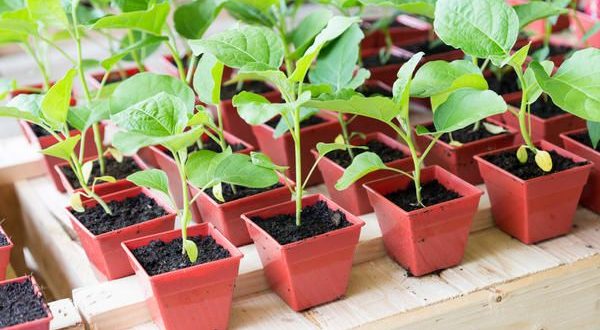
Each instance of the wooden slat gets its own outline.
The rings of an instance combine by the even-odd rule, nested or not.
[[[74,305],[71,299],[63,299],[61,300],[53,301],[48,304],[54,318],[51,322],[50,327],[51,330],[84,330],[85,326],[79,314],[78,309]]]
[[[0,164],[0,185],[10,184],[20,180],[43,175],[45,172],[41,156],[34,147],[29,144],[23,136],[0,139]]]

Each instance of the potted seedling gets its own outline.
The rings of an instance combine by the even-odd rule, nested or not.
[[[500,67],[507,65],[512,67],[518,78],[523,91],[520,109],[514,113],[519,120],[520,133],[525,143],[521,146],[503,149],[476,156],[482,177],[487,186],[495,222],[504,231],[526,243],[532,243],[569,233],[577,203],[592,166],[589,162],[548,142],[532,140],[527,118],[529,106],[544,92],[549,95],[553,102],[565,111],[588,120],[597,120],[600,114],[594,106],[597,97],[594,90],[594,72],[600,68],[598,50],[588,49],[574,53],[554,74],[540,63],[534,60],[525,70],[523,65],[529,49],[528,45],[511,54],[519,29],[519,19],[513,8],[501,0],[488,1],[442,0],[437,2],[435,28],[441,39],[473,57],[488,59]],[[483,23],[481,16],[494,11],[494,24]],[[454,26],[468,23],[470,28],[457,31]],[[463,14],[456,16],[457,9]]]
[[[46,330],[50,329],[50,321],[54,318],[43,296],[41,289],[32,276],[25,276],[0,282],[0,311],[0,328],[7,330]]]
[[[507,106],[501,97],[475,83],[471,86],[467,83],[460,88],[451,87],[457,77],[439,77],[438,83],[447,88],[437,90],[433,98],[444,99],[434,113],[435,132],[430,133],[422,128],[417,130],[422,134],[432,134],[433,140],[420,154],[413,138],[409,113],[409,103],[413,73],[424,53],[417,53],[397,73],[397,80],[394,85],[392,99],[381,97],[365,97],[359,94],[349,95],[342,100],[328,100],[329,96],[325,95],[307,104],[340,112],[368,116],[386,123],[396,131],[400,139],[407,145],[414,169],[412,173],[387,166],[375,152],[364,152],[357,155],[336,184],[336,189],[342,190],[375,171],[384,170],[400,174],[365,184],[370,202],[374,209],[381,229],[386,250],[398,262],[416,276],[422,275],[458,264],[462,259],[471,222],[477,208],[481,191],[459,178],[437,166],[423,168],[425,159],[437,141],[443,134],[467,127],[488,116],[504,111]]]
[[[280,70],[284,56],[284,44],[271,29],[251,27],[237,28],[199,42],[195,45],[203,53],[210,53],[227,66],[240,67],[238,79],[265,80],[277,87],[285,103],[272,103],[259,94],[243,92],[235,96],[233,101],[241,117],[251,125],[261,125],[275,118],[281,118],[293,144],[295,175],[294,201],[288,202],[242,215],[250,235],[256,245],[268,280],[273,290],[295,310],[301,310],[334,300],[344,295],[348,283],[353,255],[363,222],[322,195],[304,196],[304,189],[309,179],[303,175],[305,135],[301,131],[301,122],[307,111],[302,106],[312,98],[311,85],[303,85],[309,68],[323,47],[359,21],[355,18],[333,17],[315,38],[314,42],[292,66],[290,62],[286,64],[287,74]],[[221,42],[231,43],[226,52],[222,51]],[[293,265],[304,264],[301,270]]]
[[[598,146],[600,139],[600,125],[596,122],[587,122],[587,129],[581,129],[561,134],[565,149],[590,161],[594,164],[588,181],[583,191],[580,202],[583,206],[600,214],[600,170],[599,166],[600,162],[600,155]]]
[[[10,259],[10,254],[13,247],[14,246],[10,239],[0,226],[0,281],[3,281],[6,277],[7,270]]]

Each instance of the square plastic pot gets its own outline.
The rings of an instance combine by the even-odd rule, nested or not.
[[[423,35],[427,36],[431,27],[431,25],[413,16],[407,15],[400,15],[395,19],[404,26],[393,26],[389,27],[389,31],[392,42],[393,45],[401,44],[408,39]],[[376,48],[386,47],[385,35],[380,31],[375,31],[367,36],[361,44],[361,49]]]
[[[449,51],[430,55],[426,54],[422,59],[421,64],[432,61],[440,60],[451,61],[456,60],[463,59],[465,55],[461,50],[456,49]],[[406,47],[415,44],[424,42],[429,40],[430,36],[428,31],[424,31],[427,33],[421,33],[413,34],[411,37],[405,38],[400,42],[395,43],[396,46],[400,48]]]
[[[340,191],[335,188],[335,184],[342,176],[346,169],[327,157],[323,157],[323,159],[319,162],[318,167],[322,175],[330,197],[330,199],[345,209],[355,215],[361,215],[371,213],[373,209],[368,199],[366,190],[364,189],[363,184],[370,181],[376,180],[396,174],[395,172],[387,171],[377,171],[369,174],[356,182],[344,190]],[[363,145],[370,141],[376,140],[386,145],[391,148],[401,150],[406,157],[386,163],[387,166],[405,171],[410,173],[414,168],[412,158],[410,158],[410,150],[402,143],[381,133],[373,133],[366,135],[365,139],[355,139],[351,142],[356,145]],[[317,151],[313,149],[312,152],[316,160],[319,156]]]
[[[402,175],[398,175],[367,183],[363,186],[367,189],[369,199],[374,209],[382,234],[385,247],[389,256],[415,276],[420,276],[460,264],[463,258],[469,233],[473,218],[477,211],[480,197],[484,193],[470,184],[438,166],[431,166],[421,170],[421,179],[424,184],[437,179],[443,186],[460,194],[460,198],[408,212],[398,206],[384,196],[388,194],[403,189],[414,184],[410,178]]]
[[[286,172],[286,176],[295,180],[295,153],[294,142],[291,134],[287,132],[282,136],[278,138],[273,138],[274,129],[266,124],[251,127],[257,139],[260,150],[271,158],[275,164],[276,164],[290,167]],[[317,143],[322,142],[333,142],[337,136],[341,133],[341,128],[336,117],[329,113],[325,112],[320,112],[317,116],[321,117],[325,121],[318,124],[305,127],[300,129],[301,141],[301,156],[302,174],[303,180],[305,180],[314,162],[314,159],[311,153],[311,149],[315,148]],[[315,171],[309,179],[307,186],[313,186],[322,183],[323,179],[319,172]]]
[[[506,127],[508,132],[483,139],[463,144],[460,146],[453,146],[443,141],[438,140],[429,152],[425,161],[429,165],[438,165],[474,185],[483,183],[478,167],[477,163],[473,157],[478,154],[507,147],[514,145],[515,138],[517,131],[510,127]],[[424,150],[433,142],[433,137],[429,135],[415,135],[420,150]],[[432,122],[424,124],[427,128]]]
[[[600,213],[600,153],[592,148],[572,138],[571,135],[581,133],[587,133],[587,128],[569,132],[561,134],[564,146],[566,150],[575,154],[592,162],[593,164],[587,184],[584,187],[581,197],[580,204],[589,209],[597,213]]]
[[[555,173],[527,180],[523,180],[485,160],[485,156],[505,152],[516,152],[517,147],[511,147],[475,156],[477,161],[489,195],[494,221],[501,230],[527,244],[531,244],[567,234],[571,229],[574,215],[579,199],[592,167],[592,163]],[[554,150],[560,155],[571,159],[579,163],[586,160],[546,141],[542,141],[536,145],[543,150],[550,151]]]
[[[50,323],[53,318],[52,312],[46,303],[44,303],[44,308],[47,314],[45,318],[38,319],[24,323],[11,326],[3,328],[3,330],[50,330]],[[26,281],[30,279],[33,285],[35,293],[41,295],[41,290],[34,277],[32,276],[23,276],[18,278],[2,281],[0,281],[0,287],[1,287],[10,283],[21,283]]]
[[[108,203],[112,201],[121,201],[127,198],[135,197],[143,194],[151,198],[166,211],[166,215],[154,219],[130,226],[98,235],[92,233],[77,219],[77,215],[72,213],[70,207],[67,208],[67,213],[74,229],[89,260],[105,279],[110,280],[121,278],[133,274],[134,272],[130,265],[125,252],[121,246],[122,242],[154,234],[172,230],[175,225],[176,212],[166,203],[148,189],[140,187],[135,187],[130,189],[103,196],[102,199]],[[82,203],[85,208],[95,207],[97,204],[96,200],[89,200]]]
[[[146,291],[147,301],[153,319],[161,329],[227,329],[230,313],[234,286],[238,273],[240,260],[244,255],[232,244],[213,226],[207,223],[188,227],[188,236],[210,236],[219,244],[230,252],[231,257],[191,267],[157,275],[151,276],[144,270],[131,251],[142,246],[147,246],[152,240],[159,240],[169,242],[181,236],[181,230],[174,230],[125,242],[122,245],[134,270],[139,281]]]
[[[203,191],[193,204],[199,211],[201,218],[205,222],[213,224],[230,242],[236,246],[241,246],[253,243],[245,224],[241,217],[242,214],[291,200],[291,193],[285,184],[284,179],[280,179],[280,183],[284,184],[283,186],[268,191],[220,204]],[[191,194],[194,196],[200,192],[198,188],[189,183],[188,184]]]
[[[323,200],[331,209],[342,211],[351,225],[344,228],[285,245],[281,245],[265,231],[249,219],[255,217],[268,218],[278,215],[295,213],[295,201],[287,202],[242,215],[251,236],[254,242],[264,268],[265,275],[270,286],[293,310],[299,311],[336,300],[345,295],[347,289],[354,253],[359,240],[360,232],[364,222],[322,195],[313,195],[302,198],[302,206],[306,207]]]
[[[11,251],[14,246],[14,245],[5,231],[4,232],[1,226],[0,228],[0,234],[5,236],[6,237],[8,241],[8,245],[2,246],[0,246],[0,281],[2,281],[6,279],[7,270],[10,260],[10,255]]]

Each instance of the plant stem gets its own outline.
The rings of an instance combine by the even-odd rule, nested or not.
[[[30,43],[28,42],[23,43],[23,47],[28,54],[32,57],[38,67],[43,79],[43,91],[47,91],[49,89],[50,85],[50,81],[48,73],[46,68],[44,64],[32,48]]]
[[[523,92],[520,109],[518,115],[519,125],[522,137],[527,146],[533,150],[537,150],[534,145],[531,139],[527,125],[527,117],[526,119],[527,111],[527,106],[528,102],[526,93]],[[515,66],[513,68],[516,73],[521,85],[522,91],[527,91],[528,87],[522,73],[521,69]]]
[[[223,130],[223,123],[221,109],[220,103],[217,103],[216,105],[217,119],[218,123],[218,128],[217,133],[219,137],[219,143],[222,150],[224,152],[227,147],[227,142],[224,137]]]
[[[300,108],[295,106],[294,113],[294,133],[295,155],[295,171],[296,183],[300,188],[296,190],[295,202],[296,206],[296,226],[301,226],[302,199],[303,195],[302,172],[301,148],[300,127]]]
[[[193,76],[194,72],[198,62],[198,57],[191,54],[190,57],[188,64],[188,68],[186,76],[186,81],[188,84],[192,84]]]
[[[137,66],[139,71],[141,72],[145,71],[144,66],[139,57],[137,52],[136,51],[132,51],[130,54]],[[135,42],[134,36],[132,30],[129,30],[127,34],[129,42],[129,45],[133,45]]]
[[[189,193],[187,187],[187,180],[185,172],[185,166],[181,152],[172,152],[174,156],[178,169],[180,179],[181,183],[183,205],[183,209],[181,215],[181,228],[182,238],[184,242],[187,238],[187,228],[191,219],[191,214],[189,206],[190,203],[189,198]],[[185,247],[182,244],[182,255],[186,253]]]
[[[184,82],[188,81],[186,79],[186,75],[184,67],[182,62],[177,51],[171,42],[166,42],[167,46],[170,52],[177,67],[179,76],[182,81]]]
[[[347,124],[344,119],[344,115],[340,112],[338,114],[338,120],[340,124],[342,132],[342,136],[345,144],[350,146],[350,141],[348,131]],[[351,159],[354,159],[354,154],[352,150],[352,148],[348,148],[348,152]]]

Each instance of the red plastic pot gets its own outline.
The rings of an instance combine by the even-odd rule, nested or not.
[[[96,89],[100,87],[102,80],[106,72],[96,72],[98,73],[93,73],[89,75],[88,79],[90,86]],[[125,72],[125,79],[133,76],[141,72],[138,67],[128,67],[121,70],[112,70],[109,76],[113,74],[117,74],[121,71]],[[145,72],[149,71],[147,67],[144,66],[144,70]],[[111,84],[110,82],[107,82],[106,85]]]
[[[574,215],[579,199],[592,167],[592,163],[556,173],[527,180],[523,180],[485,160],[485,156],[508,151],[516,152],[516,147],[511,147],[476,156],[480,170],[488,191],[494,220],[497,226],[502,230],[526,244],[530,244],[567,234],[571,229]],[[570,158],[579,163],[586,160],[546,141],[542,141],[537,145],[543,150],[549,151],[554,150],[561,156]]]
[[[359,180],[343,191],[338,191],[335,187],[336,182],[341,178],[345,170],[343,167],[326,157],[319,162],[318,167],[323,177],[331,199],[346,210],[355,215],[361,215],[369,213],[374,210],[368,200],[367,193],[363,186],[364,183],[375,180],[394,175],[396,173],[389,171],[379,171],[371,173]],[[380,142],[391,148],[401,150],[407,157],[386,163],[387,166],[409,172],[414,169],[413,161],[410,157],[410,150],[402,143],[381,133],[370,133],[363,139],[355,139],[351,142],[356,145],[363,145],[367,142],[375,140]],[[313,149],[312,152],[316,159],[319,157],[318,152]]]
[[[461,146],[453,146],[439,139],[432,148],[426,159],[427,165],[438,165],[474,185],[483,183],[476,161],[473,157],[478,154],[507,147],[514,145],[515,138],[517,131],[510,127],[506,127],[508,132],[484,139],[466,143]],[[416,141],[421,151],[424,150],[430,145],[433,140],[432,136],[428,135],[420,136],[416,134]],[[425,124],[426,127],[432,124],[432,122]]]
[[[3,330],[50,330],[50,323],[53,318],[52,312],[51,311],[47,304],[44,303],[44,308],[47,314],[47,316],[43,318],[3,328]],[[34,277],[32,276],[23,276],[21,277],[0,282],[0,287],[6,285],[10,283],[21,283],[26,281],[30,279],[33,285],[35,293],[41,295],[41,290]]]
[[[403,63],[398,63],[396,64],[389,64],[381,66],[368,68],[371,73],[370,79],[375,81],[379,81],[389,86],[393,84],[397,78],[397,73]],[[373,56],[378,56],[380,52],[381,48],[372,48],[370,49],[363,49],[361,52],[361,56],[365,58]],[[392,47],[391,52],[392,55],[408,58],[413,54],[397,47]]]
[[[151,198],[166,211],[167,215],[141,223],[116,230],[98,235],[91,233],[77,218],[71,211],[71,207],[67,207],[67,213],[74,229],[88,258],[92,264],[101,274],[104,279],[109,280],[117,279],[130,275],[134,273],[121,246],[122,242],[146,236],[171,230],[175,227],[176,212],[166,203],[148,189],[140,187],[136,187],[102,196],[103,200],[108,203],[112,201],[120,201],[143,194]],[[84,208],[95,207],[98,203],[94,200],[88,200],[83,203]]]
[[[162,147],[157,146],[149,147],[153,152],[158,165],[166,173],[169,180],[169,187],[175,201],[179,208],[183,207],[182,185],[178,168],[173,158],[168,154],[165,151]],[[256,149],[247,142],[225,131],[223,131],[225,139],[229,144],[242,144],[246,147],[242,150],[238,151],[238,153],[249,154]],[[193,204],[192,208],[193,218],[196,222],[201,222],[201,218],[199,210]],[[204,134],[203,139],[206,140],[210,138]]]
[[[320,201],[325,201],[330,209],[343,211],[351,225],[347,227],[282,246],[266,232],[249,219],[256,217],[267,218],[282,214],[293,214],[295,210],[295,200],[241,215],[255,244],[262,263],[265,274],[271,288],[295,311],[299,311],[335,300],[345,295],[348,284],[354,253],[359,240],[361,228],[365,223],[361,220],[322,195],[312,195],[302,198],[302,207],[310,206]]]
[[[563,31],[569,28],[570,24],[569,14],[564,14],[559,16],[557,22],[552,26],[551,33],[558,33]],[[525,30],[530,31],[537,35],[545,35],[546,31],[546,19],[542,19],[533,22],[525,27]]]
[[[355,116],[345,115],[346,121],[353,117],[352,121],[348,124],[348,128],[349,132],[359,132],[364,134],[371,133],[375,133],[379,132],[392,137],[396,137],[398,133],[387,124],[375,119],[363,116]],[[391,87],[378,80],[367,80],[364,84],[367,88],[370,87],[379,88],[388,92],[392,95],[392,91]]]
[[[291,193],[281,178],[280,183],[284,184],[283,186],[254,195],[220,204],[203,191],[194,204],[199,211],[201,218],[205,222],[213,224],[230,242],[236,246],[243,246],[253,242],[244,223],[241,218],[242,214],[291,200]],[[194,196],[201,191],[197,188],[188,182],[189,189]]]
[[[545,140],[553,144],[558,145],[562,144],[560,137],[561,133],[578,129],[583,128],[587,125],[584,120],[568,113],[544,119],[531,114],[531,136],[534,141],[541,140]],[[518,118],[513,114],[507,111],[507,112],[492,117],[493,120],[501,124],[512,128],[519,131],[519,125]],[[515,142],[518,144],[523,144],[523,140],[521,135],[517,133],[517,138]]]
[[[483,192],[449,172],[438,166],[431,166],[421,170],[421,181],[425,183],[436,179],[448,189],[458,192],[462,197],[452,200],[409,212],[402,209],[385,197],[389,193],[406,188],[414,183],[407,176],[398,175],[365,184],[369,199],[375,211],[381,231],[387,253],[397,262],[415,276],[420,276],[457,265],[462,261],[473,217],[477,211],[479,200]]]
[[[390,26],[389,31],[392,42],[394,45],[401,44],[407,39],[411,39],[417,36],[423,35],[427,36],[431,27],[431,25],[413,16],[405,15],[399,15],[396,20],[404,26]],[[378,48],[385,47],[386,45],[385,35],[379,31],[375,31],[366,37],[361,44],[361,49]]]
[[[587,128],[569,132],[561,134],[562,139],[566,150],[590,161],[594,164],[591,170],[589,178],[586,185],[584,187],[581,197],[580,204],[589,209],[597,213],[600,213],[600,153],[592,148],[572,138],[571,135],[581,133],[587,133]]]
[[[188,236],[210,236],[219,244],[230,252],[231,257],[191,267],[153,276],[148,275],[130,250],[147,245],[154,240],[169,242],[181,236],[181,230],[174,230],[125,242],[122,244],[131,265],[135,271],[138,279],[144,288],[148,297],[147,304],[150,309],[153,319],[161,329],[226,329],[228,324],[235,281],[237,276],[240,260],[244,255],[234,246],[217,230],[211,224],[203,224],[188,227]]]
[[[273,138],[274,129],[266,124],[251,127],[257,139],[260,150],[271,158],[275,164],[281,165],[289,167],[285,175],[292,179],[295,179],[295,151],[293,138],[289,132],[278,138]],[[304,181],[313,164],[314,159],[311,154],[311,149],[315,148],[317,143],[322,142],[333,142],[340,133],[341,129],[337,118],[326,112],[322,112],[316,115],[326,120],[322,123],[305,127],[300,130],[301,140],[301,148],[302,176]],[[308,181],[307,187],[322,183],[323,179],[319,172],[315,171]]]
[[[10,255],[11,251],[14,246],[7,234],[3,230],[1,226],[0,228],[0,235],[4,235],[7,239],[8,241],[8,245],[4,246],[0,246],[0,281],[1,281],[5,280],[7,272],[7,270],[10,260]]]
[[[131,182],[126,179],[120,179],[113,183],[107,182],[103,182],[97,183],[94,187],[94,192],[101,196],[106,195],[126,189],[131,188],[136,186]],[[58,164],[54,166],[55,172],[58,173],[59,178],[66,191],[70,194],[73,194],[75,192],[83,192],[82,188],[74,189],[69,181],[65,175],[62,169],[69,165],[63,161],[63,162]],[[133,155],[131,157],[141,170],[148,169],[148,166],[143,162],[139,156]],[[84,158],[84,163],[97,158],[96,155],[92,157]],[[108,159],[109,157],[104,158]]]
[[[30,123],[23,121],[19,121],[19,124],[23,133],[28,141],[41,151],[57,143],[59,141],[54,137],[49,135],[40,137],[36,136],[32,128]],[[55,170],[56,165],[66,163],[62,159],[46,155],[43,155],[43,159],[47,172],[50,176],[57,190],[65,193],[66,189],[59,175]],[[96,146],[94,142],[94,134],[92,129],[87,129],[85,137],[84,157],[94,157],[97,153]],[[101,138],[104,139],[104,126],[101,122],[99,126]],[[81,133],[77,130],[70,130],[70,136],[80,135]],[[79,150],[80,144],[78,143],[75,150]]]

